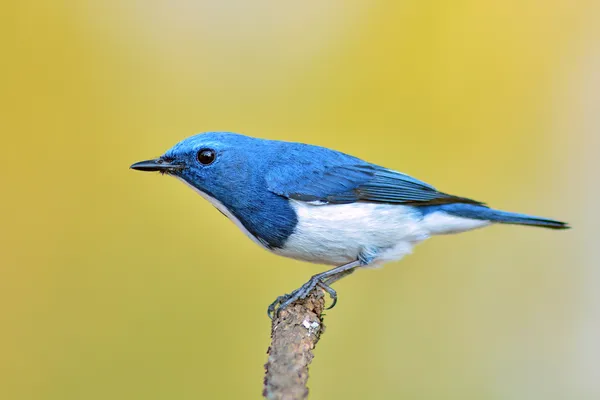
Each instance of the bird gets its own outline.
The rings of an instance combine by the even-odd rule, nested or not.
[[[311,277],[305,284],[290,293],[279,296],[268,306],[267,314],[272,318],[294,302],[305,297],[316,288],[322,288],[332,299],[331,309],[339,298],[331,284],[360,268],[376,267],[402,258],[412,252],[414,246],[433,236],[463,232],[495,224],[511,224],[557,229],[569,229],[568,223],[551,219],[494,209],[479,201],[445,193],[422,181],[400,172],[380,166],[332,149],[308,144],[257,138],[231,132],[205,132],[184,139],[157,158],[135,163],[129,167],[134,170],[159,172],[177,178],[188,185],[226,216],[255,243],[275,254],[308,262],[335,266]]]

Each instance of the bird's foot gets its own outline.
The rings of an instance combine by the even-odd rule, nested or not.
[[[280,312],[291,304],[298,300],[305,299],[317,286],[329,294],[332,299],[332,304],[325,309],[330,309],[334,307],[337,301],[337,294],[335,290],[325,283],[320,275],[315,275],[307,282],[299,288],[295,290],[290,294],[281,295],[272,303],[268,306],[268,314],[269,318],[278,317]]]

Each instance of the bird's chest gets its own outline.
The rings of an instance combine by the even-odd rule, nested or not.
[[[429,234],[422,230],[418,222],[422,215],[412,207],[407,206],[360,203],[319,206],[292,200],[290,204],[296,213],[298,222],[292,233],[281,248],[274,250],[276,254],[312,262],[336,265],[354,261],[365,252],[382,254],[395,248],[402,247],[401,256],[409,252],[413,245],[427,238]]]

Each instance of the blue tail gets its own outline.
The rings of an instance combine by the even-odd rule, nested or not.
[[[451,215],[466,218],[481,220],[485,220],[497,223],[511,224],[533,226],[555,229],[566,229],[570,228],[567,223],[555,220],[523,214],[508,212],[492,209],[482,205],[459,203],[453,203],[451,204],[424,206],[418,208],[426,215],[438,211],[443,211]]]

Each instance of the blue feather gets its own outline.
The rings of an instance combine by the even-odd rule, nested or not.
[[[321,147],[293,144],[301,147],[302,154],[296,158],[288,143],[288,155],[282,154],[279,158],[279,163],[266,177],[268,189],[277,194],[291,199],[329,204],[344,204],[358,202],[367,202],[411,205],[418,204],[423,205],[453,203],[458,202],[476,204],[483,204],[467,198],[454,196],[437,191],[433,186],[402,173],[371,164],[343,153]]]

